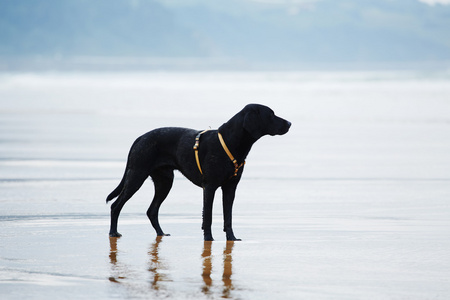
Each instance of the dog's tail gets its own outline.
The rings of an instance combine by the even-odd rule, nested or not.
[[[131,149],[130,150],[129,157],[128,157],[125,169],[124,174],[121,181],[117,187],[107,196],[106,203],[107,203],[115,198],[120,195],[124,187],[127,175],[127,171],[129,170],[129,166],[131,151]],[[137,142],[142,138],[140,136],[133,144],[131,148],[132,148],[134,147]]]
[[[126,173],[126,171],[121,181],[117,187],[107,196],[106,203],[107,203],[118,196],[121,192],[123,189],[125,181]]]

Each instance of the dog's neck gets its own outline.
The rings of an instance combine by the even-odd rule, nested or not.
[[[235,158],[241,164],[246,158],[251,149],[252,145],[256,142],[256,139],[249,134],[243,127],[242,125],[235,122],[230,122],[231,120],[219,127],[218,131],[221,133],[224,139],[227,146]]]

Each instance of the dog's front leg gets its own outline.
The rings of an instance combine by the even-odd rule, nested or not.
[[[203,216],[202,228],[204,232],[204,240],[207,241],[212,241],[215,239],[213,239],[211,227],[212,223],[212,217],[213,203],[215,192],[217,188],[209,186],[205,186],[203,189]]]
[[[226,234],[226,237],[228,241],[239,241],[242,239],[237,239],[234,235],[232,227],[232,209],[234,201],[237,184],[238,183],[231,183],[226,185],[222,186],[223,196],[223,207],[224,225],[224,229],[223,229]]]

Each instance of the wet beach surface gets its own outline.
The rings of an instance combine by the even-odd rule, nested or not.
[[[449,75],[401,72],[279,73],[199,73],[86,74],[2,74],[0,81],[0,299],[92,298],[101,299],[446,299],[450,296],[450,107]],[[172,190],[160,210],[160,226],[172,236],[157,238],[145,214],[154,192],[150,179],[125,206],[119,220],[120,238],[108,238],[109,207],[104,200],[120,181],[129,148],[136,137],[156,127],[179,126],[201,129],[218,127],[250,101],[270,105],[274,111],[294,124],[286,136],[265,137],[256,143],[249,155],[243,178],[238,188],[233,214],[234,230],[241,242],[226,242],[222,227],[221,192],[216,193],[213,222],[214,242],[203,242],[201,229],[202,191],[177,174]]]

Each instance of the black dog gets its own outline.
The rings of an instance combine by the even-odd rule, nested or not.
[[[158,236],[165,235],[159,224],[158,215],[160,206],[167,196],[172,186],[174,175],[173,170],[179,170],[186,177],[196,185],[203,188],[203,221],[202,226],[205,241],[213,240],[211,229],[213,201],[215,192],[221,186],[223,193],[224,230],[227,240],[238,240],[234,235],[232,228],[232,208],[236,189],[241,177],[245,160],[253,144],[264,135],[282,135],[288,132],[291,123],[274,115],[273,111],[266,106],[255,104],[249,104],[217,130],[213,130],[202,132],[191,129],[171,127],[156,129],[145,134],[138,138],[131,147],[128,157],[125,173],[119,185],[107,198],[107,202],[119,196],[111,207],[111,222],[109,236],[114,237],[122,236],[117,232],[118,217],[123,206],[142,185],[149,176],[153,179],[155,187],[155,194],[147,213],[148,217]]]

